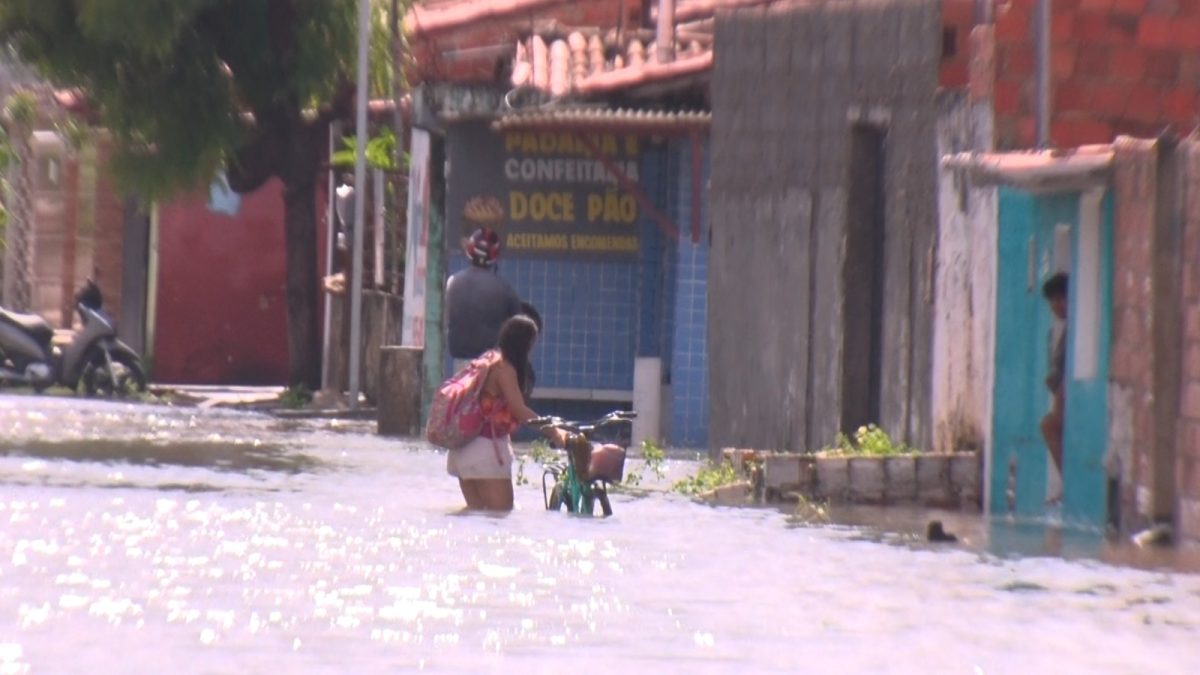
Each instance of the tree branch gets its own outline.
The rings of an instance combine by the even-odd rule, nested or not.
[[[319,107],[315,126],[323,127],[336,119],[350,119],[354,116],[355,90],[355,85],[346,73],[339,73],[335,87],[329,103],[323,104]]]
[[[272,177],[279,173],[279,160],[283,153],[282,140],[275,134],[259,133],[253,140],[241,147],[227,163],[227,178],[230,188],[240,194],[251,192],[259,188]]]

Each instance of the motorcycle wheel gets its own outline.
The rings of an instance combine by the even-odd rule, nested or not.
[[[102,351],[95,350],[84,369],[81,378],[88,396],[101,396],[122,398],[144,392],[146,388],[146,378],[139,360],[126,354],[114,353],[111,357],[115,378],[109,373],[108,365]]]

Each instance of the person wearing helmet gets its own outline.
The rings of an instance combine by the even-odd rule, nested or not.
[[[521,312],[521,301],[512,286],[496,273],[495,267],[500,251],[500,239],[497,233],[489,227],[479,227],[463,243],[463,250],[471,264],[465,269],[452,275],[447,283],[446,297],[448,345],[451,357],[457,361],[474,359],[495,346],[501,326],[507,319]]]

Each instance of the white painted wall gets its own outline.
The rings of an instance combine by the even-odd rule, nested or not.
[[[972,446],[985,452],[984,505],[988,504],[990,479],[990,450],[994,344],[995,291],[998,214],[997,188],[972,185],[965,172],[943,169],[939,177],[939,225],[935,288],[933,376],[933,451],[950,452]],[[990,150],[992,146],[992,117],[986,105],[947,95],[941,101],[937,138],[939,157],[970,150]]]
[[[656,357],[637,357],[635,361],[634,377],[633,408],[638,413],[632,424],[632,447],[639,447],[644,440],[662,443],[665,437],[662,430],[663,391],[662,380],[662,360]]]

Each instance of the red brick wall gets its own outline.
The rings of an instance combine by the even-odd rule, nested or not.
[[[1052,104],[1051,139],[1054,145],[1064,147],[1111,141],[1116,135],[1155,136],[1168,124],[1184,135],[1196,126],[1197,88],[1200,84],[1200,0],[1054,0],[1051,27]],[[997,145],[1005,149],[1029,147],[1035,143],[1034,0],[1011,0],[996,4],[997,77],[995,99]]]
[[[102,135],[97,141],[97,172],[95,214],[95,228],[92,276],[102,288],[105,309],[112,317],[120,317],[122,304],[124,224],[124,206],[122,196],[115,185],[108,166],[112,153],[112,140]]]
[[[943,0],[942,7],[943,41],[943,57],[939,70],[939,84],[945,88],[961,88],[967,86],[970,55],[969,37],[974,25],[974,0]]]
[[[1194,540],[1200,540],[1200,145],[1186,142],[1183,146],[1185,154],[1184,170],[1186,183],[1185,222],[1183,247],[1181,300],[1184,331],[1182,346],[1181,401],[1176,450],[1177,468],[1177,489],[1179,497],[1178,519],[1181,535]]]

